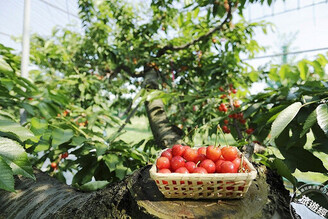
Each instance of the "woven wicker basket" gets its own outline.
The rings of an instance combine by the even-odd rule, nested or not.
[[[244,196],[250,186],[252,182],[256,177],[257,173],[255,169],[251,163],[244,157],[244,162],[246,162],[249,172],[245,173],[222,173],[200,174],[195,173],[189,174],[171,173],[165,174],[157,172],[155,163],[150,170],[150,174],[151,178],[155,181],[159,189],[163,194],[167,198],[177,198],[182,199],[186,198],[195,199],[221,199],[225,198],[229,199],[240,198]]]

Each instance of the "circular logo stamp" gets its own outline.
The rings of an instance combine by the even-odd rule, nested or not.
[[[303,219],[307,218],[316,219],[328,218],[328,185],[304,184],[296,190],[294,194],[291,199],[290,206],[290,213],[294,219]]]

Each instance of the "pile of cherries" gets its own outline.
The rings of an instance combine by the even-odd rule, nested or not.
[[[158,173],[199,173],[203,174],[212,173],[230,173],[245,172],[247,169],[247,165],[241,158],[238,153],[237,148],[233,146],[217,147],[213,146],[203,147],[197,148],[199,149],[192,148],[178,144],[162,152],[161,156],[157,159],[156,164]]]

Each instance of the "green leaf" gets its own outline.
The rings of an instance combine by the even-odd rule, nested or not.
[[[1,78],[0,80],[0,84],[4,85],[8,91],[12,90],[13,86],[14,88],[14,83],[11,79],[5,78]]]
[[[272,67],[270,70],[268,75],[271,80],[276,81],[280,81],[280,78],[277,72],[279,70],[275,67]]]
[[[31,120],[31,131],[37,136],[41,136],[48,128],[48,124],[46,120],[37,118],[35,117],[34,116]]]
[[[299,102],[296,102],[289,106],[281,112],[279,114],[276,119],[273,123],[271,129],[271,138],[274,139],[280,134],[293,119],[297,114],[301,108],[302,106],[303,105]]]
[[[4,160],[0,155],[0,189],[3,189],[7,191],[14,192],[14,180],[13,173],[10,167]]]
[[[103,158],[110,171],[114,171],[116,169],[116,165],[121,162],[121,159],[115,154],[106,154],[108,155],[104,156],[104,158]]]
[[[85,142],[86,140],[87,142],[87,139],[81,136],[74,136],[72,139],[71,145],[78,146],[83,145],[81,144]]]
[[[115,171],[116,177],[117,177],[121,180],[126,176],[127,172],[127,167],[123,166],[123,165],[122,161],[120,164],[116,165],[116,167]]]
[[[41,139],[38,143],[34,150],[34,152],[39,152],[48,150],[50,148],[50,144],[48,140]]]
[[[43,117],[45,117],[47,119],[51,119],[52,116],[51,115],[50,110],[47,104],[43,102],[41,102],[36,106],[40,109],[39,110]]]
[[[252,82],[256,82],[259,78],[259,72],[253,71],[249,73],[249,78],[250,78]]]
[[[96,153],[98,157],[102,155],[107,151],[108,147],[106,144],[98,143],[95,144],[96,152]]]
[[[52,132],[52,138],[53,136],[52,142],[52,146],[55,148],[60,145],[64,143],[69,141],[74,135],[73,131],[70,129],[53,128],[55,129]]]
[[[183,23],[183,15],[182,12],[178,18],[178,26],[181,27],[182,27]]]
[[[295,186],[297,185],[297,180],[292,174],[290,170],[286,164],[283,162],[285,161],[278,158],[275,158],[271,165],[277,172],[278,174],[284,177],[288,180]]]
[[[328,61],[324,55],[320,54],[318,54],[318,56],[317,60],[323,68],[324,68],[327,63],[328,65]]]
[[[27,155],[22,146],[15,141],[12,140],[7,138],[1,137],[0,138],[0,157],[2,157],[4,161],[8,162],[7,163],[11,168],[14,174],[19,174],[26,177],[30,178],[35,179],[33,172],[33,170],[29,161]]]
[[[310,129],[315,123],[317,121],[317,117],[316,110],[314,110],[308,117],[305,121],[304,126],[303,124],[303,129],[300,135],[300,137],[303,137]]]
[[[26,140],[31,138],[34,137],[33,133],[28,129],[13,121],[6,117],[0,115],[0,132],[8,133],[12,134],[18,138],[16,139],[18,139],[23,142]]]
[[[255,112],[258,111],[258,110],[262,104],[260,103],[256,103],[254,104],[247,108],[247,109],[244,113],[244,117],[247,118]]]
[[[33,117],[35,114],[33,107],[29,104],[25,103],[24,103],[22,103],[22,107],[27,111],[27,113],[31,114]]]
[[[284,156],[286,165],[291,169],[297,168],[298,169],[303,172],[311,171],[314,172],[327,173],[327,170],[323,164],[323,163],[319,158],[315,156],[309,151],[303,148],[298,147],[298,148],[293,147],[288,150],[283,149],[285,148],[279,147],[280,151],[283,156]]]
[[[282,65],[280,70],[279,73],[281,79],[284,80],[290,71],[290,69],[288,65],[287,64],[283,64],[285,65]]]
[[[193,14],[194,18],[197,18],[198,15],[200,10],[199,7],[196,7],[194,11],[194,16]]]
[[[0,115],[5,116],[3,117],[7,117],[12,120],[15,121],[15,119],[14,115],[11,114],[7,112],[0,110]]]
[[[321,77],[322,77],[326,74],[325,73],[322,67],[319,62],[315,60],[316,61],[310,62],[311,64],[314,68],[314,72],[320,76]]]
[[[306,80],[308,74],[308,70],[307,61],[305,60],[301,60],[303,61],[298,62],[298,68],[300,73],[300,77],[302,80]]]
[[[105,188],[109,183],[108,181],[92,181],[94,182],[89,182],[79,187],[81,190],[86,191],[93,191]]]
[[[312,144],[312,148],[314,151],[321,152],[328,154],[328,139],[326,138],[321,138],[319,139],[315,139]]]
[[[170,98],[173,98],[171,97],[175,94],[171,93],[171,94],[163,92],[164,91],[157,90],[153,90],[153,91],[149,93],[146,97],[146,101],[152,102],[153,100],[158,99],[162,99],[163,103],[166,104]]]
[[[98,166],[98,163],[91,163],[91,164],[84,167],[75,174],[72,181],[72,185],[76,185],[77,184],[81,185],[86,184],[86,183],[91,181],[95,171]]]
[[[323,130],[326,136],[328,136],[328,105],[326,104],[320,104],[316,109],[317,118],[318,124],[322,130]]]

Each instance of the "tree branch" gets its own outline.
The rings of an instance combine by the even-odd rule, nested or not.
[[[171,51],[177,51],[185,49],[197,43],[198,42],[208,38],[209,37],[214,33],[217,31],[221,30],[224,24],[228,23],[230,21],[232,13],[231,8],[231,4],[229,1],[229,9],[226,17],[222,23],[211,30],[205,34],[199,37],[184,45],[176,46],[171,45],[167,45],[162,48],[158,50],[157,55],[156,57],[160,57],[170,50]]]
[[[123,64],[122,64],[118,66],[113,70],[110,70],[109,73],[110,76],[109,77],[110,80],[117,76],[118,73],[122,70],[126,72],[126,73],[132,77],[142,77],[144,76],[144,72],[140,72],[139,74],[135,72],[132,72],[130,68],[130,67],[127,66]]]
[[[140,102],[139,102],[132,111],[127,117],[125,121],[118,130],[117,133],[117,134],[121,132],[124,128],[130,121],[131,118],[133,117],[140,105]]]

